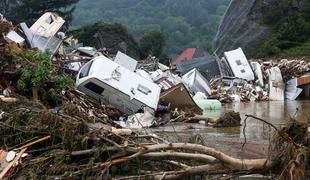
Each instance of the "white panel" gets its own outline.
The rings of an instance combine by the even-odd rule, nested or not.
[[[272,67],[272,68],[268,70],[269,80],[269,98],[270,100],[279,101],[284,101],[284,92],[285,84],[284,84],[280,69],[277,67]]]
[[[118,52],[115,58],[114,62],[116,62],[116,63],[125,67],[129,70],[131,71],[135,71],[137,66],[138,62],[134,59],[119,51]]]
[[[21,46],[24,44],[25,40],[24,38],[23,38],[18,34],[14,31],[10,31],[5,37],[6,40],[15,42],[16,43],[20,45]]]
[[[254,74],[248,61],[246,57],[241,48],[238,48],[238,49],[230,51],[224,53],[226,59],[230,66],[232,71],[233,71],[235,77],[241,78],[250,81],[254,80],[255,78]]]

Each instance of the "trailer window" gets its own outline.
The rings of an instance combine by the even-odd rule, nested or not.
[[[152,92],[149,88],[139,84],[137,89],[144,94],[148,95],[148,94]]]
[[[236,60],[236,64],[239,66],[242,65],[241,60]]]
[[[90,82],[86,84],[85,87],[86,88],[96,93],[97,94],[102,94],[104,90],[105,89],[101,87],[96,84],[95,84],[91,82]]]
[[[79,77],[80,79],[88,76],[90,69],[92,65],[93,61],[90,62],[90,63],[82,67],[81,71],[80,72]]]
[[[230,87],[231,83],[231,81],[223,81],[223,86],[226,87]]]

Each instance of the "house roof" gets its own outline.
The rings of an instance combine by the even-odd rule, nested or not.
[[[208,80],[210,80],[215,77],[220,75],[220,72],[218,64],[215,58],[211,56],[206,56],[206,57],[191,59],[187,61],[183,61],[177,64],[176,66],[178,71],[183,75],[195,68]]]
[[[190,60],[196,58],[203,57],[208,55],[208,53],[201,48],[188,48],[184,50],[180,55],[175,58],[171,60],[171,65],[176,65],[178,63],[182,61]]]

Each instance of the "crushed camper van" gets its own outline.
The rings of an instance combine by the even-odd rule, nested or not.
[[[98,56],[87,63],[82,67],[77,77],[76,81],[76,85],[79,90],[103,103],[109,104],[117,108],[121,111],[127,114],[133,114],[144,108],[153,114],[156,111],[160,95],[161,88],[156,84],[144,78],[122,66],[112,61],[104,56]]]

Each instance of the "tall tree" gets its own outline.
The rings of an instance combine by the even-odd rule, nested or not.
[[[1,0],[0,5],[0,13],[2,13],[6,18],[15,23],[26,22],[27,24],[31,24],[43,14],[43,13],[48,12],[54,12],[58,14],[63,17],[66,21],[67,26],[71,23],[72,19],[72,13],[76,7],[74,6],[79,0]]]
[[[160,57],[162,54],[165,44],[165,37],[164,33],[158,30],[154,30],[146,33],[145,34],[140,41],[140,47],[141,53],[144,59],[147,55],[151,54],[157,57]]]

